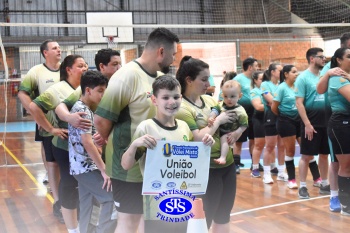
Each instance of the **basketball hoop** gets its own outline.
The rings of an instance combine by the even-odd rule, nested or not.
[[[107,44],[108,44],[108,48],[113,49],[113,48],[117,48],[118,44],[118,42],[113,40],[115,39],[113,38],[117,38],[114,36],[106,36]]]

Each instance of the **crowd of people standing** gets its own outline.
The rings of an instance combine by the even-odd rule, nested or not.
[[[320,194],[331,194],[329,210],[350,216],[350,147],[346,140],[350,119],[350,84],[348,80],[350,65],[350,34],[344,34],[341,38],[341,48],[336,51],[329,64],[325,64],[326,59],[321,48],[311,48],[305,52],[309,67],[300,74],[296,66],[273,63],[263,72],[258,70],[258,61],[252,57],[243,60],[243,73],[228,72],[223,83],[219,101],[206,93],[210,85],[210,65],[201,60],[187,55],[182,58],[175,77],[165,75],[174,61],[179,38],[166,28],[157,28],[150,33],[141,56],[122,67],[119,53],[110,49],[100,49],[95,58],[97,71],[88,71],[83,57],[79,55],[68,55],[61,63],[60,48],[56,41],[48,40],[41,45],[41,52],[46,60],[44,64],[32,68],[21,84],[19,95],[24,107],[30,112],[39,126],[37,130],[43,144],[43,160],[47,166],[49,181],[54,199],[53,211],[56,217],[65,224],[69,232],[93,232],[89,225],[92,207],[97,202],[101,209],[100,220],[95,232],[153,232],[158,227],[170,227],[155,224],[154,219],[144,215],[147,202],[141,194],[143,177],[138,160],[142,158],[138,147],[153,148],[159,135],[150,129],[147,133],[145,124],[169,134],[169,138],[178,138],[170,132],[184,132],[191,141],[200,141],[211,146],[209,177],[207,189],[203,199],[207,225],[214,232],[230,232],[230,213],[234,205],[236,193],[236,174],[240,174],[242,144],[249,139],[249,151],[252,157],[251,176],[258,179],[263,171],[263,181],[267,186],[274,183],[273,175],[277,175],[277,181],[287,182],[287,188],[298,189],[298,198],[310,198],[305,181],[309,167],[313,177],[313,185],[319,187]],[[294,158],[296,141],[300,146],[301,158],[299,162],[299,187],[296,181]],[[328,167],[328,153],[332,155],[331,166]],[[263,153],[263,166],[258,162]],[[117,223],[114,217],[115,209],[118,213]],[[317,165],[315,158],[318,154],[319,158]]]

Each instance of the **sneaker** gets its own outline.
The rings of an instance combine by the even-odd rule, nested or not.
[[[251,176],[255,178],[260,178],[261,177],[260,174],[259,169],[254,169],[253,171],[252,169]]]
[[[348,206],[341,205],[341,214],[345,216],[350,216],[350,207]]]
[[[282,181],[287,182],[288,180],[288,175],[284,172],[280,173],[278,173],[277,178],[278,181]]]
[[[287,186],[289,189],[297,189],[298,187],[296,183],[295,179],[291,180],[289,180]]]
[[[275,177],[278,173],[278,171],[277,167],[274,167],[274,168],[270,170],[271,175],[275,175]]]
[[[330,185],[325,185],[324,187],[321,183],[319,190],[319,194],[328,195],[330,194]]]
[[[273,184],[274,182],[271,176],[272,175],[268,175],[264,174],[263,178],[263,182],[266,184]]]
[[[310,197],[308,191],[309,190],[305,187],[301,187],[299,190],[298,195],[300,199],[309,199]]]
[[[264,168],[263,167],[259,162],[259,171],[262,171],[260,172],[264,171]]]
[[[43,180],[44,185],[45,184],[49,183],[48,178],[48,174],[46,171],[46,174]]]
[[[238,165],[236,165],[236,174],[240,174],[240,166]]]
[[[322,179],[320,178],[318,178],[318,179],[314,181],[313,186],[316,187],[320,187]]]
[[[340,212],[341,210],[341,205],[339,199],[339,197],[337,196],[333,197],[331,197],[330,200],[329,204],[329,208],[331,212]]]
[[[59,202],[60,201],[56,201],[53,205],[53,213],[56,218],[57,218],[60,223],[64,223],[64,221],[61,210],[61,206]]]
[[[237,164],[241,167],[242,167],[246,166],[242,163]]]

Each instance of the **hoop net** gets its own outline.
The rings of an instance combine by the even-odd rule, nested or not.
[[[114,40],[116,38],[113,36],[106,36],[107,46],[108,48],[113,49],[117,48],[118,44],[118,42]]]

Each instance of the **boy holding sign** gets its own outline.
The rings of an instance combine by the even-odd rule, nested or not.
[[[144,174],[145,164],[145,155],[146,149],[152,149],[157,145],[157,140],[176,141],[190,141],[194,138],[188,126],[184,121],[175,119],[175,115],[179,110],[182,100],[180,84],[176,79],[166,75],[163,75],[155,80],[152,86],[153,88],[152,102],[157,108],[155,117],[141,122],[137,128],[133,137],[131,145],[123,155],[121,163],[124,169],[128,170],[139,160],[142,174]],[[156,215],[158,207],[152,197],[153,196],[144,196],[143,200],[144,204],[145,232],[185,232],[186,224],[182,223],[171,223],[164,221],[159,221]],[[215,142],[211,135],[207,134],[201,139],[205,145],[210,146]]]

